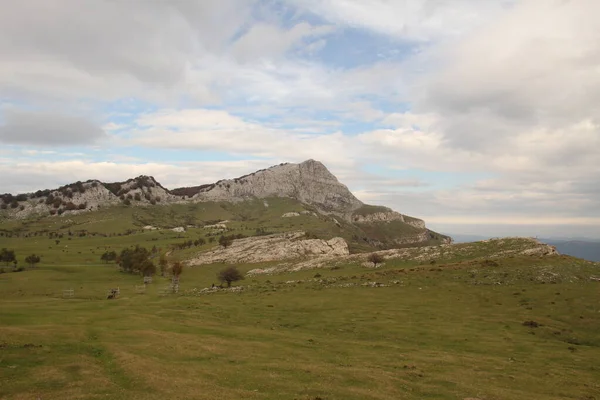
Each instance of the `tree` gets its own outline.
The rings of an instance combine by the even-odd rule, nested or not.
[[[107,251],[101,255],[101,260],[107,263],[111,261],[115,261],[117,259],[117,255],[115,251],[111,251],[109,252]]]
[[[31,255],[25,258],[25,262],[29,264],[32,269],[37,263],[38,263],[42,260],[41,259],[40,257],[35,255],[36,254],[31,254]]]
[[[221,235],[219,239],[219,244],[225,248],[229,247],[232,243],[233,241],[232,237],[228,236]]]
[[[183,264],[179,261],[174,261],[172,264],[171,270],[174,277],[179,278],[179,277],[182,273],[183,269]]]
[[[142,247],[136,245],[134,248],[127,248],[122,250],[118,258],[118,262],[121,267],[125,272],[134,273],[141,271],[142,266],[145,261],[149,259],[150,253],[146,248]]]
[[[148,259],[146,259],[141,263],[139,267],[139,271],[144,275],[142,276],[151,276],[155,274],[156,272],[156,267],[153,262]]]
[[[376,253],[371,253],[368,257],[368,261],[373,263],[375,267],[379,264],[383,263],[384,259],[380,254]]]
[[[161,276],[165,276],[166,273],[168,268],[168,261],[165,254],[161,254],[158,262],[161,274]]]
[[[16,258],[14,250],[9,250],[5,248],[3,248],[0,252],[0,262],[5,262],[5,263],[7,267],[10,263],[14,263],[16,260]]]
[[[218,280],[221,282],[226,282],[229,288],[233,282],[245,279],[239,270],[235,266],[230,266],[220,271],[217,275]]]

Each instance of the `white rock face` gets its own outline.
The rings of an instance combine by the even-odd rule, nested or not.
[[[313,205],[323,212],[333,212],[341,214],[352,211],[363,204],[351,192],[333,176],[321,162],[309,160],[299,164],[283,164],[242,177],[235,180],[223,180],[195,195],[194,199],[198,201],[237,201],[247,198],[288,197],[295,198],[304,203]]]
[[[228,248],[220,247],[214,250],[200,254],[195,258],[189,261],[189,265],[196,265],[216,263],[253,263],[271,261],[296,259],[310,257],[336,257],[349,255],[348,246],[344,239],[337,237],[326,241],[319,239],[303,239],[305,232],[293,232],[289,233],[253,237],[235,240]]]
[[[185,228],[183,227],[177,227],[170,229],[174,232],[180,233],[185,232]]]
[[[419,219],[405,216],[399,213],[389,209],[389,211],[372,213],[367,215],[358,215],[356,214],[352,216],[352,222],[361,223],[388,222],[398,220],[408,224],[416,228],[425,229],[425,222]]]
[[[284,214],[280,217],[284,218],[287,218],[300,216],[300,213],[296,212],[289,212]]]

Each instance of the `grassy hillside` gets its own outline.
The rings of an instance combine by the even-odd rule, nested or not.
[[[284,213],[314,210],[292,199],[282,198],[271,198],[266,200],[246,201],[242,203],[210,202],[135,207],[117,206],[79,214],[18,220],[6,219],[0,222],[0,247],[14,249],[21,263],[28,254],[35,253],[42,256],[42,263],[57,265],[81,265],[98,264],[100,255],[107,250],[119,251],[126,247],[138,244],[150,248],[154,246],[165,250],[174,244],[189,240],[205,239],[207,243],[203,246],[184,250],[178,253],[183,258],[215,246],[207,241],[212,237],[218,237],[223,233],[203,227],[219,221],[228,220],[226,234],[241,234],[246,236],[300,230],[306,231],[319,238],[328,239],[338,236],[345,238],[352,252],[369,251],[375,249],[377,244],[391,244],[394,238],[418,231],[409,225],[396,221],[389,224],[363,224],[359,226],[341,220],[337,221],[330,216],[307,214],[282,219]],[[186,232],[176,233],[169,229],[177,227],[186,227]],[[146,225],[158,228],[158,230],[145,230]]]
[[[599,266],[566,256],[539,257],[515,256],[485,260],[486,252],[502,253],[487,243],[459,247],[436,261],[388,260],[383,268],[372,270],[353,264],[280,275],[250,277],[240,283],[244,290],[204,294],[200,290],[211,285],[222,264],[184,270],[179,295],[160,295],[168,281],[157,277],[145,294],[137,294],[133,286],[141,284],[141,277],[120,273],[113,265],[57,265],[0,275],[0,398],[5,399],[240,399],[466,399],[594,399],[600,392],[600,306],[597,301],[600,283],[589,279],[600,274]],[[106,289],[119,286],[122,293],[118,300],[105,300]],[[76,293],[73,299],[62,299],[62,290],[72,288]],[[243,272],[261,265],[238,265]]]

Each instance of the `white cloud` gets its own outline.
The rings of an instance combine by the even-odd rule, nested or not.
[[[334,23],[365,29],[398,38],[422,41],[438,39],[442,37],[455,36],[462,34],[479,25],[509,5],[513,1],[499,0],[480,1],[462,0],[445,1],[419,0],[398,1],[380,0],[363,1],[359,0],[290,0],[296,5]]]
[[[274,56],[286,54],[286,52],[306,39],[314,39],[332,32],[334,27],[322,26],[316,27],[304,22],[294,25],[291,29],[283,29],[273,24],[263,23],[258,23],[252,26],[249,31],[233,44],[231,51],[234,57],[244,62],[255,60],[266,56],[270,58]]]
[[[142,116],[135,122],[138,128],[131,131],[131,143],[144,146],[160,148],[208,150],[279,160],[279,162],[290,161],[302,161],[312,158],[337,165],[349,165],[354,162],[347,155],[353,153],[352,144],[342,133],[324,134],[313,134],[269,128],[257,123],[248,122],[225,111],[201,109],[188,109],[186,110],[164,110]]]

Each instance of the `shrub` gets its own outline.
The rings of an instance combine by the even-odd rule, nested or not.
[[[70,211],[75,210],[78,208],[73,202],[68,202],[65,207],[66,209],[66,210]]]
[[[379,264],[383,263],[384,259],[380,254],[376,253],[369,254],[368,261],[373,263],[376,267]]]
[[[130,199],[126,198],[128,199],[125,199],[123,203],[127,206],[131,205],[131,203]]]
[[[36,254],[32,254],[25,258],[25,262],[29,264],[32,269],[35,265],[35,264],[39,263],[41,260],[40,256],[34,255]]]
[[[229,288],[232,282],[234,282],[245,279],[236,267],[231,266],[222,270],[216,275],[220,282],[226,282]]]
[[[79,204],[78,207],[79,210],[85,210],[87,206],[87,204],[85,203],[81,203],[83,204]]]
[[[139,193],[137,193],[134,195],[134,199],[137,201],[141,201],[141,197]]]

